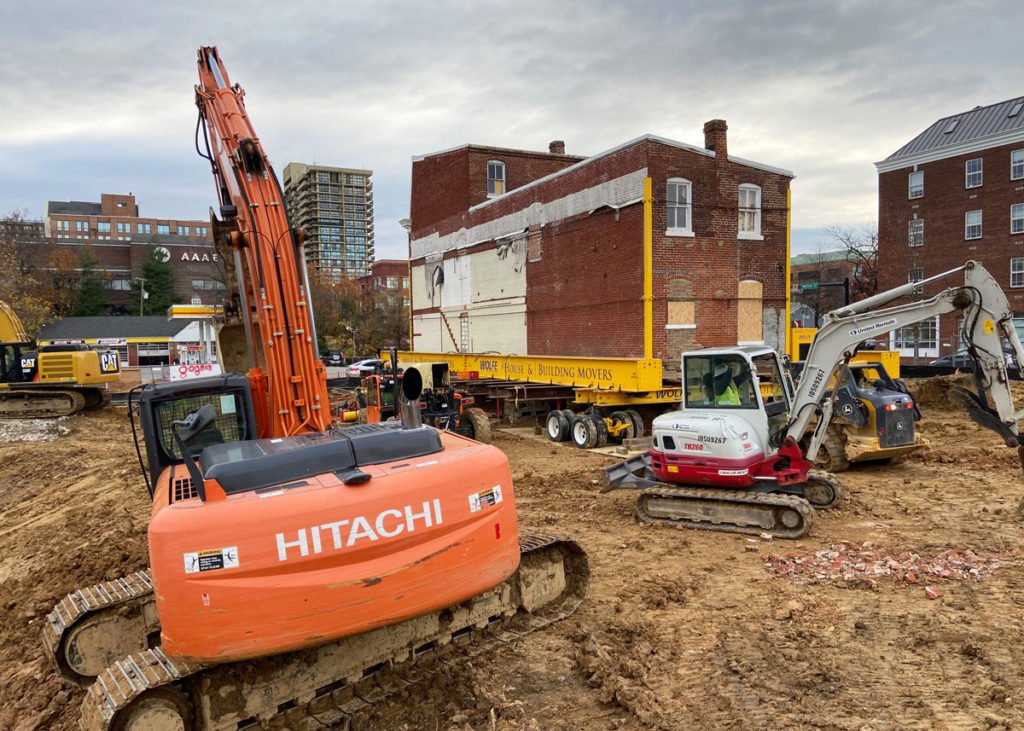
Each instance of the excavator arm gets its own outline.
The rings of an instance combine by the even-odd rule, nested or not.
[[[14,311],[6,302],[0,301],[0,342],[9,343],[24,343],[28,341],[23,324],[18,316]]]
[[[237,278],[249,369],[260,437],[281,437],[324,430],[330,426],[326,371],[318,357],[301,230],[289,225],[282,189],[248,117],[243,102],[244,92],[238,84],[232,85],[215,47],[200,47],[198,54],[199,83],[195,88],[200,120],[206,126],[206,158],[210,161],[220,201],[220,215],[227,227],[214,226],[215,233],[228,231]]]
[[[799,442],[809,429],[815,414],[820,414],[805,457],[813,461],[824,439],[832,408],[828,385],[836,373],[853,355],[857,344],[870,337],[930,319],[937,315],[963,310],[963,335],[975,365],[974,374],[977,393],[956,388],[956,395],[967,407],[974,421],[998,432],[1009,446],[1021,446],[1018,421],[1022,414],[1015,412],[1000,341],[1001,336],[1010,341],[1019,363],[1024,356],[1024,349],[1012,323],[1012,312],[1005,295],[994,278],[977,262],[969,261],[965,265],[924,280],[907,284],[854,303],[827,314],[810,347],[791,410],[791,419],[782,435]],[[947,278],[963,272],[963,284],[946,289],[927,299],[887,307],[892,301],[911,294],[928,283]]]

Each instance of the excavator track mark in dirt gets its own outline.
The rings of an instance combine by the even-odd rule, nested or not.
[[[234,730],[247,723],[283,723],[287,728],[323,727],[346,718],[427,676],[432,669],[443,669],[463,656],[474,656],[572,615],[585,596],[590,572],[585,550],[569,538],[525,534],[520,537],[521,561],[518,570],[506,581],[458,605],[307,650],[214,666],[183,662],[167,655],[162,648],[140,645],[108,665],[93,682],[82,705],[81,727],[87,729],[213,728]],[[85,610],[61,630],[60,615],[89,591],[81,590],[70,595],[47,617],[46,640],[61,667],[61,653],[69,646],[67,629],[96,626],[100,614],[107,623],[122,615],[128,623],[140,613],[137,606],[119,616],[117,609],[146,602],[155,607],[151,594],[97,605],[98,610]],[[108,656],[79,661],[78,667],[93,667]],[[134,624],[130,629],[143,643],[152,630],[141,633]],[[117,635],[122,629],[116,622],[108,627],[108,634]]]

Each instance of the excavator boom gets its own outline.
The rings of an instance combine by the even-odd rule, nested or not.
[[[321,431],[330,425],[325,369],[316,352],[316,340],[303,247],[302,230],[291,227],[284,204],[283,191],[249,119],[243,102],[244,92],[238,84],[232,85],[215,47],[201,47],[198,54],[199,83],[196,87],[196,103],[207,130],[208,155],[219,194],[221,217],[236,224],[238,230],[231,235],[251,367],[250,376],[261,437],[282,436]],[[257,358],[263,362],[265,370],[257,366]]]

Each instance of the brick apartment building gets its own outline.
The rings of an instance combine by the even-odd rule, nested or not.
[[[1012,308],[1022,315],[1016,329],[1024,329],[1024,96],[941,118],[876,166],[879,180],[879,291],[950,270],[971,259],[980,261],[1006,291]],[[958,315],[950,314],[922,324],[918,355],[923,358],[935,358],[960,348]],[[894,335],[892,346],[906,356],[914,354],[914,327]],[[925,296],[956,283],[956,278],[926,287]]]
[[[782,348],[786,321],[787,194],[793,173],[728,155],[725,121],[715,119],[705,124],[703,148],[647,134],[589,158],[565,154],[564,142],[552,142],[547,153],[471,145],[413,158],[410,242],[414,350],[637,358],[644,356],[644,183],[652,178],[653,312],[653,356],[676,368],[682,350],[755,341]]]
[[[369,275],[357,279],[359,286],[401,298],[401,303],[407,306],[409,293],[409,264],[407,260],[382,259],[371,262]]]
[[[131,293],[132,280],[141,275],[141,266],[153,249],[169,263],[174,279],[174,290],[185,303],[220,304],[224,291],[223,265],[213,245],[208,221],[183,220],[141,217],[134,195],[101,194],[101,202],[48,201],[37,244],[40,250],[41,261],[47,261],[54,251],[70,252],[76,262],[83,247],[88,244],[110,278],[110,309],[113,314],[123,312]]]
[[[386,320],[394,325],[379,344],[383,348],[393,347],[409,348],[409,262],[405,260],[384,259],[374,261],[370,267],[370,274],[357,280],[359,287],[373,292],[376,309],[386,311]]]

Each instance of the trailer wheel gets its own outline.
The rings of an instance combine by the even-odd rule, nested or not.
[[[570,421],[563,410],[553,410],[548,412],[546,419],[546,428],[549,439],[554,442],[564,442],[570,439]]]
[[[574,417],[571,426],[571,432],[572,440],[576,447],[582,449],[590,449],[596,447],[598,438],[597,429],[589,415],[583,414],[579,414]]]
[[[640,414],[636,411],[628,408],[625,412],[633,422],[634,426],[634,437],[643,437],[645,429],[643,420]]]
[[[598,448],[606,446],[609,438],[607,427],[602,417],[598,414],[593,414],[589,415],[590,422],[591,422],[596,433],[596,442],[595,446]]]
[[[636,437],[636,428],[635,423],[628,413],[623,411],[615,411],[610,414],[609,418],[614,422],[624,424],[626,428],[615,437],[609,437],[615,442],[620,443],[625,440]]]
[[[485,444],[490,444],[492,440],[491,428],[489,420],[485,412],[482,409],[475,407],[464,410],[460,420],[460,426],[467,428],[470,438]]]

